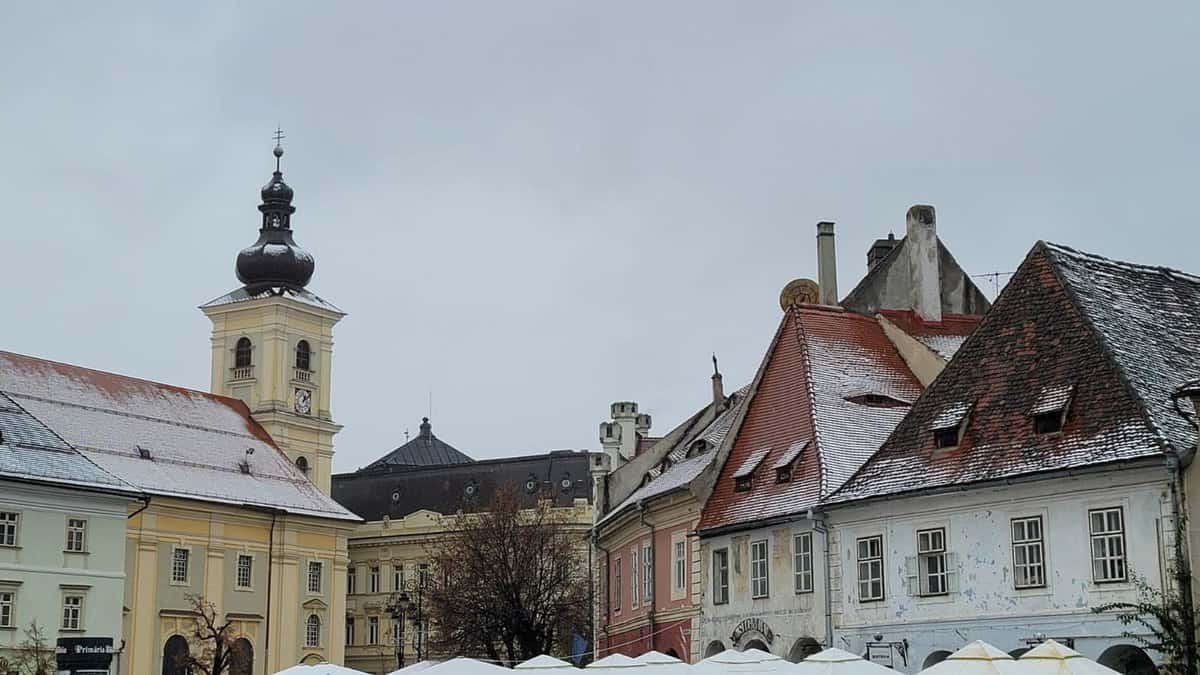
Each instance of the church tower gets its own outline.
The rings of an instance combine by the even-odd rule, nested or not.
[[[257,242],[237,254],[236,275],[244,285],[200,307],[212,323],[212,392],[237,398],[246,403],[256,421],[261,424],[285,453],[323,493],[330,494],[334,435],[342,428],[331,420],[330,392],[333,342],[332,330],[345,313],[306,289],[316,267],[314,258],[295,243],[291,226],[293,190],[284,181],[279,164],[284,151],[278,142],[274,150],[276,168],[270,181],[261,190],[261,225]]]

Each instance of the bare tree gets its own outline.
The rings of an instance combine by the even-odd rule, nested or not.
[[[193,644],[199,648],[195,653],[189,653],[182,657],[183,665],[191,671],[209,675],[222,675],[228,672],[235,656],[234,645],[236,638],[232,630],[232,622],[227,619],[222,621],[219,617],[214,604],[199,596],[189,595],[187,599],[191,605],[191,612],[193,620]]]
[[[451,523],[448,538],[439,542],[433,555],[440,576],[430,592],[430,614],[436,627],[438,645],[448,654],[483,657],[511,665],[540,654],[569,651],[574,634],[590,635],[589,597],[586,558],[582,535],[569,527],[569,517],[565,510],[553,508],[551,501],[538,499],[534,505],[522,501],[522,493],[513,485],[497,490],[486,511],[458,514]]]
[[[24,640],[16,646],[12,657],[6,661],[0,658],[0,671],[14,671],[22,675],[54,675],[58,670],[53,648],[49,645],[45,633],[35,620],[24,631]]]

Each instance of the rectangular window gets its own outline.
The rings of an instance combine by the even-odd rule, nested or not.
[[[368,617],[368,640],[367,644],[372,645],[377,645],[379,641],[379,617]]]
[[[346,622],[345,645],[353,645],[355,637],[355,620],[351,617],[347,617]]]
[[[719,549],[713,551],[712,571],[713,575],[713,604],[726,604],[729,600],[729,580],[728,549]]]
[[[392,646],[398,646],[401,642],[401,624],[397,621],[393,621],[391,625],[391,642]]]
[[[356,567],[352,565],[347,568],[347,594],[352,595],[357,593],[356,586],[357,586],[356,571]]]
[[[1034,517],[1019,518],[1011,520],[1014,573],[1014,585],[1016,589],[1045,587],[1044,543],[1042,519],[1039,515]]]
[[[86,552],[86,529],[87,521],[83,519],[73,518],[67,518],[66,546],[65,550],[69,552]]]
[[[1121,507],[1089,510],[1091,549],[1094,581],[1099,583],[1125,581],[1127,577],[1125,553],[1123,521],[1123,512]]]
[[[613,593],[613,608],[614,612],[620,612],[622,599],[622,560],[618,557],[614,562],[614,567],[613,582],[614,586]]]
[[[14,617],[15,593],[8,591],[0,591],[0,628],[9,628],[14,627]]]
[[[653,595],[653,586],[652,549],[650,543],[643,546],[642,556],[643,566],[643,602],[649,605],[652,601]]]
[[[638,607],[640,590],[639,585],[639,561],[636,547],[631,553],[631,609],[635,609]]]
[[[429,563],[421,563],[418,567],[418,582],[421,588],[426,588],[429,584]]]
[[[253,556],[245,553],[237,555],[236,576],[236,584],[238,589],[247,589],[251,588],[252,581],[253,561]]]
[[[378,566],[373,566],[369,568],[369,593],[378,593],[380,589],[379,588],[380,570]]]
[[[186,584],[189,582],[190,554],[190,550],[183,548],[175,548],[173,552],[171,572],[171,582],[177,584]]]
[[[308,564],[307,589],[309,593],[321,593],[322,589],[322,563],[318,561],[310,561]]]
[[[396,562],[393,568],[393,591],[399,591],[404,589],[405,579],[404,569],[402,563]]]
[[[813,591],[813,565],[812,532],[804,532],[794,536],[793,542],[794,564],[794,584],[796,593],[807,593]]]
[[[684,590],[686,582],[686,543],[682,541],[673,542],[673,588],[678,591]]]
[[[934,529],[918,531],[917,536],[918,566],[920,577],[920,594],[924,596],[943,595],[948,593],[947,559],[944,527]]]
[[[17,535],[19,520],[19,514],[15,512],[0,512],[0,546],[16,547],[18,540]]]
[[[752,598],[764,598],[769,596],[768,545],[768,540],[761,540],[750,543],[751,593]]]
[[[883,574],[882,536],[874,536],[857,539],[857,563],[859,594],[859,601],[872,601],[883,600],[885,592]]]
[[[62,623],[61,628],[64,630],[82,630],[82,615],[84,599],[82,595],[66,595],[63,599]]]

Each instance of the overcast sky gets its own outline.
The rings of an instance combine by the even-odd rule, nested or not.
[[[350,313],[335,332],[334,415],[346,428],[336,439],[335,470],[351,470],[398,446],[426,412],[432,389],[434,433],[475,458],[598,447],[597,428],[613,400],[637,399],[661,433],[708,400],[711,352],[718,353],[729,389],[750,380],[779,319],[778,292],[789,279],[815,276],[815,222],[836,220],[840,289],[847,292],[863,273],[870,240],[902,229],[908,205],[934,203],[941,238],[970,273],[1013,270],[1036,239],[1048,239],[1110,256],[1200,272],[1197,192],[1200,187],[1200,5],[1194,2],[961,3],[729,2],[439,2],[166,4],[141,10],[95,3],[9,3],[0,26],[0,224],[4,302],[0,348],[202,389],[209,387],[209,323],[195,307],[236,287],[233,259],[257,237],[259,188],[269,179],[274,125],[285,128],[284,177],[296,191],[295,239],[318,260],[311,289]]]

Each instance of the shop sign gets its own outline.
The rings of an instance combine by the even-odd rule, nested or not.
[[[58,638],[55,650],[57,667],[60,672],[74,673],[79,672],[108,672],[115,652],[112,638],[75,637],[71,638]]]
[[[743,621],[737,625],[731,635],[730,639],[733,644],[738,644],[743,636],[748,632],[756,632],[763,636],[766,642],[770,645],[774,640],[774,633],[767,623],[762,618],[750,618]]]

